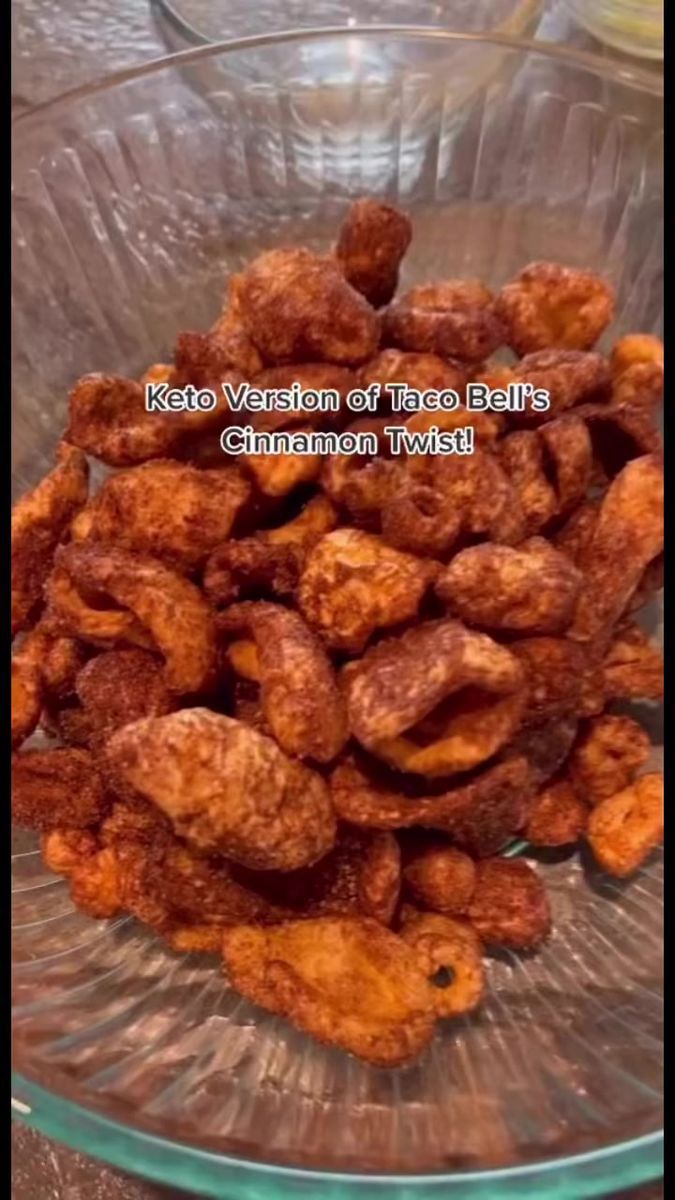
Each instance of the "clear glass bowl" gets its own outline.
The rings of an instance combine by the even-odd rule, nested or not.
[[[654,60],[662,60],[664,45],[664,0],[563,0],[575,17],[587,30],[604,43],[627,54]]]
[[[371,192],[401,203],[412,212],[416,232],[402,283],[436,276],[477,275],[497,285],[530,259],[546,257],[603,271],[614,280],[619,300],[614,330],[662,328],[662,102],[653,77],[559,48],[433,32],[372,30],[260,38],[192,51],[72,94],[17,120],[14,132],[14,487],[17,494],[44,472],[65,416],[67,388],[80,373],[93,369],[134,374],[168,354],[178,329],[206,327],[217,313],[226,276],[262,248],[290,240],[326,248],[351,197]],[[627,886],[603,879],[579,855],[538,855],[552,895],[556,933],[535,956],[498,955],[490,964],[490,993],[480,1014],[441,1030],[421,1063],[386,1073],[319,1045],[235,996],[213,960],[176,956],[131,920],[92,923],[74,911],[65,886],[42,867],[32,836],[18,834],[14,848],[14,1110],[45,1132],[125,1168],[217,1198],[458,1196],[582,1198],[656,1177],[661,1171],[661,861],[657,855]],[[660,712],[651,710],[654,741],[660,742]]]

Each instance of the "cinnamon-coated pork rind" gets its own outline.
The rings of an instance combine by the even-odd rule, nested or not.
[[[584,500],[592,476],[593,456],[591,439],[586,423],[574,413],[568,413],[559,418],[543,424],[538,431],[544,450],[544,463],[553,484],[557,499],[557,517],[565,516]]]
[[[636,612],[655,598],[656,594],[664,588],[665,562],[664,554],[662,550],[647,566],[626,608],[626,616]]]
[[[222,950],[227,975],[234,988],[248,999],[281,1016],[321,1042],[341,1048],[374,1065],[394,1067],[417,1057],[431,1039],[436,1020],[432,993],[424,974],[418,968],[415,953],[403,940],[372,919],[349,917],[325,917],[285,923],[265,930],[246,925],[224,931]]]
[[[40,718],[43,700],[43,690],[42,677],[39,664],[18,654],[12,657],[11,664],[11,744],[13,749],[21,745],[35,729]]]
[[[533,845],[543,847],[554,847],[572,844],[578,841],[587,826],[590,809],[577,793],[571,783],[565,779],[560,779],[551,783],[533,798],[523,836]]]
[[[55,549],[67,530],[74,515],[86,502],[88,487],[88,467],[85,456],[78,450],[61,442],[56,451],[56,465],[35,487],[20,498],[12,510],[11,523],[11,631],[13,636],[29,625],[32,615],[42,599],[43,586],[51,568]]]
[[[380,538],[355,529],[338,529],[321,538],[307,556],[298,589],[298,605],[309,625],[318,631],[330,647],[352,653],[359,653],[375,630],[393,626],[414,616],[435,572],[434,565],[391,548]]]
[[[44,864],[55,873],[68,877],[79,866],[94,855],[100,848],[99,840],[91,829],[54,828],[42,834],[40,845],[41,853]]]
[[[503,287],[496,300],[496,311],[506,326],[508,343],[519,356],[551,348],[589,350],[614,318],[614,295],[608,284],[595,274],[550,262],[534,262],[525,267],[514,279]]]
[[[271,364],[322,361],[348,366],[361,363],[372,357],[379,341],[380,323],[376,313],[367,302],[346,280],[336,262],[301,248],[279,248],[261,254],[231,281],[231,292],[246,330],[265,361]]]
[[[318,429],[341,427],[350,417],[350,412],[345,403],[346,397],[357,385],[357,376],[351,369],[323,362],[316,363],[310,362],[266,368],[254,376],[252,383],[254,387],[263,391],[291,388],[295,382],[304,390],[321,391],[331,390],[338,393],[341,402],[339,412],[294,410],[286,411],[279,409],[251,414],[251,423],[257,431],[272,431],[286,429],[296,426],[307,426]]]
[[[40,624],[50,635],[78,639],[85,643],[106,648],[118,644],[135,645],[147,648],[154,648],[153,639],[143,625],[131,611],[115,608],[99,607],[80,594],[66,566],[57,562],[45,585],[46,608],[44,616]]]
[[[236,518],[250,497],[250,485],[236,468],[203,470],[171,460],[157,460],[117,473],[106,480],[100,490],[80,516],[86,516],[88,523],[86,537],[94,540],[114,542],[117,547],[165,559],[182,569],[191,569],[203,562],[216,545],[228,537]],[[73,537],[78,540],[77,520],[72,530]]]
[[[391,304],[384,314],[383,339],[385,343],[410,352],[433,354],[471,364],[482,362],[505,341],[505,328],[496,313],[493,294],[480,281],[459,279],[417,285]]]
[[[619,878],[625,878],[639,869],[653,849],[662,842],[664,822],[664,782],[662,773],[651,773],[642,776],[627,788],[604,799],[592,810],[588,821],[587,838],[594,857],[603,870]]]
[[[381,388],[380,396],[385,408],[389,408],[390,400],[388,384],[403,384],[410,388],[420,391],[453,389],[463,398],[467,379],[467,370],[462,364],[449,361],[434,354],[408,353],[393,349],[385,349],[361,367],[359,373],[359,386],[364,389],[375,383]],[[433,413],[437,423],[444,413]]]
[[[43,831],[58,827],[80,829],[96,825],[105,813],[109,805],[108,798],[92,755],[87,750],[58,748],[47,750],[27,750],[12,754],[12,818],[18,825]]]
[[[90,745],[100,746],[115,730],[144,717],[164,715],[172,710],[175,702],[165,682],[162,660],[142,649],[120,649],[102,653],[90,660],[77,675],[76,692],[90,729]]]
[[[529,764],[525,756],[515,756],[479,772],[467,782],[435,795],[420,796],[407,794],[405,782],[400,776],[381,774],[357,759],[350,759],[336,767],[330,779],[334,807],[341,818],[357,826],[386,829],[421,827],[446,832],[471,856],[480,857],[496,853],[523,825],[531,792]]]
[[[257,651],[262,709],[274,736],[284,752],[294,757],[307,758],[324,763],[332,761],[343,748],[349,736],[346,708],[333,668],[323,645],[299,614],[281,606],[260,601],[244,603],[230,608],[219,623],[219,632],[224,632],[227,623],[235,633],[245,629],[252,635]]]
[[[551,929],[551,914],[547,894],[543,883],[535,870],[523,860],[495,858],[478,862],[476,872],[476,886],[468,912],[469,921],[482,941],[491,946],[515,949],[533,949],[546,939]]]
[[[547,474],[544,446],[535,430],[521,430],[509,434],[499,442],[500,461],[516,495],[521,513],[524,536],[536,534],[546,526],[557,513],[559,506],[558,494]]]
[[[262,370],[263,362],[258,350],[246,331],[240,317],[232,305],[228,305],[207,334],[190,331],[179,332],[174,352],[174,366],[171,379],[172,385],[182,387],[190,383],[197,388],[212,388],[222,404],[221,384],[229,382],[235,386],[245,379],[249,382],[254,375]]]
[[[407,215],[391,205],[366,197],[352,203],[341,227],[335,249],[336,259],[350,285],[363,295],[373,307],[377,308],[389,302],[397,289],[399,265],[412,239],[412,225]]]
[[[577,717],[570,714],[538,722],[529,722],[522,727],[504,749],[499,757],[508,762],[514,757],[526,759],[528,769],[527,776],[529,790],[525,796],[525,800],[542,788],[556,773],[562,769],[567,760],[578,733],[579,723]]]
[[[663,550],[664,528],[664,475],[662,459],[655,455],[648,455],[631,461],[611,483],[602,500],[596,523],[577,560],[584,577],[570,636],[583,643],[607,636],[625,609],[647,566]]]
[[[323,459],[320,454],[270,453],[240,454],[239,459],[242,466],[252,477],[263,495],[273,497],[281,497],[286,496],[303,484],[314,482],[320,475]],[[306,423],[295,432],[310,433],[312,428]]]
[[[177,418],[180,414],[166,414],[147,412],[144,387],[137,381],[120,376],[97,374],[88,374],[77,381],[69,396],[69,423],[65,436],[68,442],[110,466],[123,467],[167,456],[179,432]]]
[[[256,536],[267,545],[293,545],[307,549],[326,533],[331,531],[338,525],[338,512],[328,496],[320,493],[311,498],[303,507],[296,517],[277,527],[261,530]]]
[[[631,408],[642,408],[652,411],[663,401],[664,385],[664,366],[654,361],[636,362],[630,366],[614,381],[612,389],[612,400],[618,406],[626,405]]]
[[[411,894],[414,900],[425,908],[447,915],[461,915],[466,912],[475,886],[475,861],[462,851],[446,842],[430,839],[407,856],[403,870],[403,877],[406,890]]]
[[[247,333],[235,298],[228,289],[226,301],[221,313],[209,330],[212,344],[220,355],[225,359],[249,381],[263,368],[263,361],[254,343]]]
[[[642,629],[632,621],[626,621],[618,627],[602,663],[602,671],[605,695],[607,699],[658,700],[663,697],[664,685],[664,665],[662,652],[649,639]]]
[[[591,716],[601,712],[605,705],[606,693],[601,665],[593,660],[587,649],[565,638],[542,636],[519,639],[511,644],[510,649],[522,662],[525,670],[528,696],[523,718],[523,724],[535,724],[569,714]]]
[[[248,538],[228,541],[216,547],[207,561],[203,579],[204,590],[211,603],[219,607],[250,597],[270,596],[284,598],[292,596],[297,588],[304,556],[301,544],[292,542],[268,543],[260,535]]]
[[[288,918],[299,917],[309,918],[344,915],[358,915],[375,919],[386,925],[391,923],[398,901],[401,880],[400,851],[396,837],[390,832],[359,829],[343,825],[339,830],[335,846],[315,864],[292,872],[256,871],[233,867],[233,877],[277,909],[284,909]]]
[[[661,447],[661,436],[657,425],[655,412],[651,409],[628,403],[613,403],[582,404],[575,413],[586,422],[590,435],[593,458],[593,482],[604,484],[615,476],[630,461],[643,455],[658,452]]]
[[[606,797],[620,791],[631,783],[638,771],[648,760],[651,748],[649,737],[639,724],[630,717],[617,715],[605,714],[589,721],[582,731],[571,755],[568,766],[569,776],[579,796],[589,804],[594,805]]]
[[[335,842],[336,823],[328,789],[319,775],[285,756],[273,741],[241,723],[203,708],[193,708],[163,717],[141,720],[120,730],[108,742],[106,752],[112,773],[161,809],[171,820],[176,833],[197,849],[224,855],[247,867],[288,871],[316,862]]]
[[[562,632],[571,622],[582,583],[581,574],[570,560],[543,538],[535,537],[522,542],[518,548],[497,545],[488,542],[460,551],[443,571],[434,585],[436,592],[455,614],[473,625],[527,634],[554,634]]]
[[[614,378],[619,379],[631,366],[647,363],[655,363],[663,368],[664,362],[664,346],[661,339],[653,335],[641,333],[630,333],[620,338],[614,343],[610,355],[610,367]]]
[[[395,493],[400,481],[400,465],[381,457],[367,460],[360,455],[334,455],[327,458],[323,465],[320,480],[321,486],[334,503],[347,511],[355,524],[368,530],[379,531],[382,510],[390,497]],[[349,428],[356,431],[357,422]]]
[[[455,1017],[474,1011],[481,1001],[485,988],[485,972],[482,955],[482,944],[476,932],[468,922],[436,913],[423,913],[406,906],[399,936],[414,950],[418,967],[430,982],[436,1015],[440,1018]],[[438,976],[449,972],[450,981],[438,980]]]
[[[215,622],[210,607],[196,586],[157,559],[118,549],[108,544],[83,542],[64,547],[59,552],[57,566],[66,571],[77,589],[83,593],[107,597],[130,611],[150,634],[165,659],[165,682],[172,692],[185,695],[199,692],[210,685],[216,668],[217,658]]]
[[[570,409],[585,402],[609,399],[611,384],[610,370],[605,358],[598,354],[572,350],[551,349],[528,354],[513,368],[513,376],[511,382],[531,384],[533,389],[545,389],[549,394],[550,407],[542,411],[532,411],[528,403],[525,412],[509,414],[515,425],[540,426]]]
[[[13,654],[11,663],[12,705],[12,746],[17,747],[30,735],[38,724],[43,703],[51,701],[60,701],[73,694],[76,675],[84,665],[87,656],[86,649],[82,644],[71,638],[55,637],[48,633],[40,623],[25,636],[19,649]]]
[[[347,665],[342,674],[347,702],[350,729],[363,746],[396,768],[433,777],[469,770],[492,756],[508,741],[519,724],[525,702],[523,667],[510,651],[485,635],[467,630],[459,621],[441,620],[418,625],[398,638],[389,638],[369,650],[361,660]]]
[[[553,545],[560,550],[572,561],[578,565],[583,550],[590,538],[597,522],[600,508],[600,499],[585,500],[567,519],[561,527],[550,538]]]

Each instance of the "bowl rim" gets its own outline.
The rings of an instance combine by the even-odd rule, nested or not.
[[[221,1200],[227,1172],[232,1172],[232,1183],[242,1200],[291,1200],[294,1184],[330,1186],[332,1196],[359,1200],[378,1192],[389,1200],[409,1195],[412,1188],[422,1200],[425,1194],[438,1200],[446,1190],[459,1200],[475,1195],[487,1200],[498,1195],[504,1200],[519,1200],[526,1192],[540,1200],[581,1200],[662,1177],[663,1129],[570,1156],[543,1158],[515,1166],[492,1169],[411,1174],[321,1170],[263,1162],[241,1156],[208,1150],[184,1141],[171,1139],[114,1119],[58,1094],[16,1071],[12,1075],[12,1116],[77,1150],[160,1183],[178,1185]],[[279,45],[349,38],[391,38],[445,44],[475,44],[531,53],[595,73],[606,80],[662,99],[665,81],[657,73],[564,45],[500,33],[460,33],[427,27],[385,24],[379,25],[317,28],[262,34],[211,42],[141,63],[72,89],[12,117],[11,128],[24,132],[79,102],[113,91],[121,85],[213,58]]]

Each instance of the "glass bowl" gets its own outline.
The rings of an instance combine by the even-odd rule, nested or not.
[[[168,354],[178,329],[207,327],[218,311],[225,278],[261,248],[295,240],[325,250],[350,199],[364,193],[381,195],[410,209],[416,230],[402,285],[433,276],[475,275],[497,285],[528,261],[546,256],[610,275],[619,293],[615,328],[660,331],[662,320],[662,112],[658,81],[645,74],[556,47],[427,31],[372,29],[255,38],[194,50],[68,95],[17,120],[14,130],[13,453],[15,494],[33,484],[49,464],[73,379],[90,369],[135,374]],[[656,855],[627,886],[603,878],[579,855],[538,854],[555,909],[555,935],[536,956],[499,955],[490,963],[490,991],[481,1012],[440,1031],[422,1062],[388,1073],[321,1046],[237,997],[213,960],[175,955],[130,919],[94,923],[74,911],[65,885],[42,867],[32,835],[17,834],[14,849],[14,1111],[42,1131],[129,1170],[215,1198],[488,1196],[582,1198],[656,1177],[661,1171],[661,859]],[[647,712],[655,743],[661,742],[659,709]]]

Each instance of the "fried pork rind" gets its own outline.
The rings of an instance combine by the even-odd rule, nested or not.
[[[602,671],[605,695],[608,699],[659,700],[663,697],[664,683],[664,667],[663,656],[659,648],[652,643],[642,629],[631,620],[618,627],[602,664]]]
[[[434,998],[423,972],[419,970],[415,953],[403,940],[372,919],[348,917],[325,917],[285,923],[265,930],[246,925],[224,931],[222,950],[226,970],[233,987],[248,999],[281,1016],[321,1042],[341,1048],[374,1065],[394,1067],[417,1057],[431,1039],[435,1023]]]
[[[496,311],[508,330],[507,342],[519,356],[555,347],[564,349],[589,350],[614,318],[614,296],[610,287],[596,275],[556,263],[536,262],[528,265],[509,283],[503,287],[497,298]]]
[[[55,828],[41,835],[41,853],[45,865],[55,873],[68,877],[74,869],[96,853],[100,847],[95,833],[88,829]]]
[[[37,726],[42,708],[43,694],[42,675],[38,664],[20,654],[12,656],[11,667],[11,744],[13,749],[21,745],[31,734]]]
[[[375,630],[393,626],[414,616],[435,572],[433,565],[391,548],[380,538],[355,529],[338,529],[321,538],[309,553],[301,577],[298,592],[298,605],[304,617],[331,648],[359,654]]]
[[[403,870],[403,876],[406,888],[423,907],[447,915],[461,915],[465,913],[474,891],[476,870],[474,860],[456,847],[441,841],[431,841],[409,856]]]
[[[68,442],[110,466],[123,467],[166,456],[179,433],[178,414],[151,413],[146,410],[144,388],[139,382],[120,376],[91,374],[83,377],[76,383],[69,396],[69,425],[65,435]]]
[[[78,639],[95,646],[108,647],[119,643],[151,648],[154,644],[150,634],[132,612],[116,608],[98,607],[90,603],[79,592],[66,568],[57,562],[45,585],[46,609],[41,625],[51,635]]]
[[[108,806],[108,800],[92,754],[85,750],[57,748],[48,750],[26,750],[12,755],[12,817],[17,824],[27,828],[45,831],[56,828],[81,829],[96,825],[104,815]]]
[[[12,700],[12,748],[17,747],[33,732],[39,721],[43,703],[50,701],[60,701],[73,694],[76,675],[86,661],[86,652],[84,647],[74,639],[62,637],[53,637],[39,624],[24,637],[20,649],[13,654],[11,665]]]
[[[202,708],[192,708],[164,717],[141,720],[117,732],[107,744],[107,756],[113,772],[171,818],[176,833],[197,849],[220,854],[251,868],[289,871],[316,862],[334,844],[336,825],[328,789],[319,775],[286,757],[274,742],[245,725]]]
[[[304,390],[324,391],[333,390],[339,394],[341,402],[340,412],[310,412],[300,409],[295,411],[271,410],[253,414],[251,422],[257,431],[271,431],[309,425],[313,428],[331,428],[341,426],[350,415],[344,403],[349,392],[357,386],[355,373],[347,368],[321,362],[281,366],[268,368],[255,375],[252,382],[254,387],[262,390],[289,389],[295,382]]]
[[[455,556],[439,577],[435,586],[437,594],[460,617],[473,625],[528,634],[558,634],[571,622],[582,583],[581,574],[565,555],[555,549],[543,538],[530,538],[517,548],[487,543],[467,548]]]
[[[412,225],[407,215],[394,207],[370,198],[362,198],[352,204],[341,227],[335,251],[336,258],[348,282],[376,308],[389,302],[397,289],[399,265],[412,239]]]
[[[615,403],[653,408],[662,400],[664,380],[664,348],[661,339],[652,335],[636,333],[626,335],[615,343],[610,354],[610,366],[613,378],[612,398]]]
[[[565,638],[543,636],[519,639],[509,647],[521,661],[525,669],[528,693],[527,705],[523,717],[523,724],[535,724],[569,714],[588,716],[596,715],[604,709],[606,694],[601,666],[590,658],[587,649]]]
[[[289,494],[301,485],[314,482],[320,474],[323,458],[320,454],[270,453],[243,454],[238,457],[244,469],[250,473],[261,492],[266,496],[275,497],[282,497]],[[305,424],[295,432],[310,433],[311,427]]]
[[[448,361],[434,354],[406,353],[392,348],[381,352],[359,370],[359,386],[365,389],[374,383],[380,386],[382,398],[388,399],[388,384],[397,383],[419,391],[452,389],[463,397],[465,391],[467,375],[466,368],[460,364]],[[440,412],[431,414],[437,424],[443,416],[453,414]],[[464,416],[470,419],[470,415],[464,409]]]
[[[559,501],[555,489],[546,472],[544,448],[542,441],[534,430],[521,430],[507,435],[499,444],[500,461],[517,497],[522,516],[524,536],[535,534],[548,525],[558,511]]]
[[[570,636],[583,643],[607,636],[625,609],[647,566],[663,550],[664,528],[664,474],[662,461],[654,454],[631,461],[611,483],[603,498],[593,530],[580,551],[577,562],[584,576],[584,584],[581,591]]]
[[[566,515],[584,500],[591,479],[593,460],[591,437],[583,420],[574,414],[566,414],[561,417],[542,425],[538,432],[544,448],[545,463],[552,480],[557,499],[557,516]]]
[[[384,829],[419,827],[438,830],[450,834],[455,842],[473,856],[482,857],[496,853],[523,825],[531,792],[529,763],[525,757],[513,755],[507,760],[485,769],[466,782],[437,795],[423,796],[406,794],[403,780],[392,775],[383,777],[367,765],[353,759],[339,765],[332,774],[330,782],[334,806],[339,816],[353,825]]]
[[[383,336],[386,343],[411,352],[437,355],[443,358],[451,358],[467,363],[480,363],[504,343],[505,331],[501,321],[496,315],[492,293],[480,282],[473,280],[451,280],[417,285],[391,304],[384,315]]]
[[[528,354],[513,368],[512,382],[530,383],[534,389],[545,389],[549,394],[550,408],[535,413],[528,405],[524,413],[511,413],[514,423],[540,426],[575,406],[591,401],[609,399],[611,379],[608,363],[601,355],[574,350],[551,349]]]
[[[271,364],[323,361],[346,366],[358,364],[372,357],[378,344],[380,327],[377,315],[367,302],[346,280],[336,262],[301,248],[280,248],[263,253],[231,281],[231,292],[246,330],[265,360]]]
[[[219,607],[250,596],[273,596],[283,598],[292,597],[298,584],[303,557],[302,549],[295,543],[268,543],[258,536],[225,542],[216,548],[208,559],[204,574],[203,586],[208,599],[215,605]]]
[[[590,720],[577,741],[569,761],[569,772],[571,780],[580,796],[589,804],[594,805],[608,796],[620,791],[631,783],[638,771],[647,761],[651,748],[649,737],[638,723],[630,717],[606,714]]]
[[[308,627],[300,615],[281,606],[264,602],[250,602],[230,608],[218,626],[223,631],[225,622],[236,632],[244,628],[251,632],[255,642],[263,712],[278,743],[287,754],[326,763],[337,757],[349,737],[346,709],[330,660],[320,640]]]
[[[76,691],[90,729],[90,744],[101,745],[115,730],[144,717],[165,715],[173,709],[174,700],[166,685],[161,660],[146,651],[139,649],[107,651],[90,660],[77,676]]]
[[[664,782],[662,773],[651,773],[643,776],[625,789],[603,799],[591,812],[588,823],[587,838],[594,857],[603,870],[618,878],[625,878],[639,869],[652,851],[662,841],[664,822]]]
[[[203,470],[171,460],[161,460],[147,463],[111,476],[83,512],[88,520],[87,537],[93,540],[115,543],[116,547],[165,559],[182,569],[191,569],[201,564],[215,547],[229,536],[235,519],[250,497],[250,485],[235,468]],[[77,526],[72,532],[77,539]]]
[[[56,465],[33,489],[21,497],[12,510],[11,523],[11,628],[12,636],[28,627],[34,612],[42,600],[43,586],[51,568],[54,552],[65,533],[74,515],[86,503],[88,487],[88,467],[84,455],[78,450],[61,442],[56,451]]]
[[[523,668],[510,651],[485,635],[467,630],[460,622],[443,620],[424,623],[396,638],[387,639],[369,650],[360,661],[348,665],[343,672],[350,728],[362,745],[396,768],[433,777],[469,770],[490,758],[509,740],[520,722],[525,702]]]
[[[529,864],[521,860],[495,858],[478,862],[476,872],[476,886],[468,911],[469,921],[483,942],[492,946],[516,949],[532,949],[545,940],[551,930],[551,916],[547,894],[540,877]]]
[[[175,386],[193,385],[198,388],[211,388],[221,398],[221,383],[230,382],[235,386],[244,379],[249,380],[263,368],[262,359],[255,345],[248,335],[234,305],[228,304],[207,334],[186,331],[178,335],[174,355],[174,368],[171,381]]]
[[[504,750],[501,757],[509,761],[514,757],[524,756],[528,765],[528,778],[529,790],[526,800],[535,792],[543,787],[565,764],[578,732],[579,722],[576,716],[566,715],[538,722],[529,722],[523,726]]]
[[[260,531],[258,536],[266,545],[292,545],[307,549],[326,533],[331,531],[338,525],[338,513],[328,496],[319,493],[307,502],[296,517],[277,527]]]
[[[578,566],[581,557],[582,551],[587,544],[596,525],[601,502],[597,499],[584,501],[568,518],[559,530],[551,536],[551,542]]]
[[[532,801],[523,835],[532,845],[544,847],[554,847],[568,845],[577,842],[586,828],[590,811],[587,804],[581,799],[570,782],[565,779],[560,779],[545,787]]]
[[[661,448],[661,438],[656,422],[655,415],[650,409],[628,403],[582,404],[576,414],[585,421],[590,434],[593,457],[593,482],[603,485],[616,476],[628,462],[646,454],[658,452]]]
[[[440,1018],[454,1017],[474,1011],[480,1003],[485,989],[485,973],[482,956],[482,946],[479,938],[469,922],[434,913],[423,913],[407,908],[399,935],[414,951],[418,967],[432,984],[432,993],[436,1014]],[[452,973],[448,983],[438,981],[439,974]]]
[[[399,845],[393,834],[383,831],[362,830],[342,825],[335,846],[314,865],[291,872],[281,873],[273,871],[253,872],[240,868],[233,869],[235,878],[278,910],[284,909],[287,918],[300,917],[310,918],[345,915],[357,915],[373,918],[386,925],[391,923],[398,901],[401,877]]]
[[[355,524],[370,530],[379,531],[383,507],[399,485],[400,465],[384,458],[367,459],[358,455],[333,455],[325,459],[320,478],[321,486],[335,504],[347,511]],[[358,432],[357,427],[365,425],[365,421],[350,426],[350,431]],[[386,417],[381,424],[388,423]]]
[[[200,692],[212,682],[217,660],[215,623],[209,606],[196,586],[157,559],[123,550],[104,543],[86,542],[62,548],[58,556],[57,566],[66,572],[77,590],[83,593],[103,596],[128,609],[151,635],[154,642],[165,658],[165,682],[172,692],[186,695]]]

